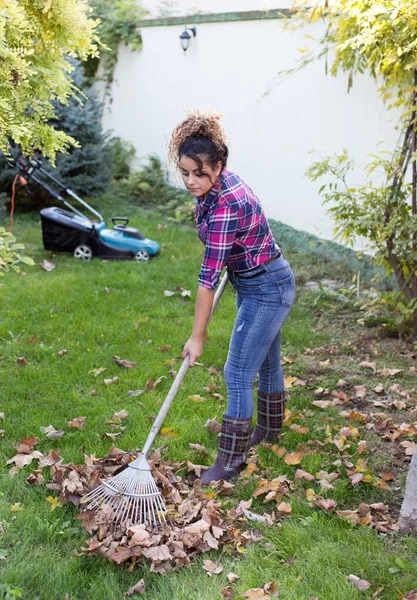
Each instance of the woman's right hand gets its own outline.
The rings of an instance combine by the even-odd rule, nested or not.
[[[195,363],[198,358],[202,355],[203,349],[203,344],[201,339],[197,339],[192,337],[191,336],[184,346],[182,353],[183,360],[188,354],[190,357],[190,361],[189,366],[192,367]]]

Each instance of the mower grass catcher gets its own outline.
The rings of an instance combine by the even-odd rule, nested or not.
[[[44,208],[40,211],[42,228],[43,244],[46,250],[55,251],[72,252],[75,258],[85,261],[89,261],[94,257],[101,257],[109,259],[134,259],[138,262],[146,262],[160,251],[160,244],[143,236],[139,230],[128,226],[129,219],[122,217],[112,217],[113,228],[109,229],[101,214],[71,190],[42,167],[40,161],[35,158],[25,161],[21,158],[15,162],[28,183],[32,180],[42,187],[53,197],[64,205],[68,210],[57,207]],[[77,202],[93,215],[94,221],[86,217],[75,207],[69,202],[69,198]]]

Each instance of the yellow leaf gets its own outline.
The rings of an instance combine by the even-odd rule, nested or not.
[[[13,512],[17,512],[22,511],[25,509],[19,504],[21,503],[16,503],[10,506],[10,510]]]
[[[203,397],[197,394],[193,395],[188,396],[188,398],[194,402],[199,403],[204,402],[206,399]]]
[[[244,471],[241,472],[240,476],[243,477],[250,477],[250,476],[253,472],[258,470],[258,468],[255,464],[251,463],[249,463]]]
[[[284,462],[289,465],[296,465],[300,463],[303,457],[303,453],[299,451],[298,452],[294,452],[288,453],[284,456]]]
[[[55,510],[57,508],[61,508],[62,506],[62,505],[58,498],[56,498],[52,496],[48,496],[46,499],[47,501],[51,503],[51,511]]]
[[[180,437],[179,434],[174,431],[172,427],[166,427],[161,429],[161,436],[167,438],[178,438]]]
[[[284,379],[285,390],[291,388],[297,379],[297,377],[286,376]]]
[[[309,428],[306,426],[301,426],[297,424],[293,424],[289,426],[290,429],[297,432],[297,433],[304,434],[305,434],[309,432]]]
[[[272,451],[277,454],[278,457],[282,457],[284,456],[286,452],[286,448],[284,447],[278,447],[277,443],[270,447]]]
[[[314,489],[310,488],[306,491],[306,499],[310,502],[314,499],[316,495]]]

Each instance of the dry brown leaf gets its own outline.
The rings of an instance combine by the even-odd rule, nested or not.
[[[300,469],[297,469],[296,473],[295,474],[295,480],[302,479],[304,479],[309,482],[313,481],[315,478],[314,476],[307,472]]]
[[[306,426],[301,426],[297,424],[293,424],[289,426],[290,429],[296,432],[301,434],[305,434],[309,432],[309,428]]]
[[[355,392],[354,394],[354,398],[363,399],[365,399],[367,394],[367,390],[365,386],[363,385],[357,385],[355,386],[354,387]]]
[[[16,359],[16,363],[22,366],[26,366],[27,364],[26,358],[24,357],[19,357]]]
[[[64,430],[55,430],[55,428],[51,425],[47,426],[49,427],[42,427],[40,428],[41,430],[45,435],[48,439],[58,439],[64,436],[64,432],[65,434]]]
[[[55,264],[45,259],[39,263],[39,266],[44,270],[48,272],[53,271],[51,270],[55,269]]]
[[[145,593],[145,586],[144,579],[141,579],[123,595],[128,596],[130,596],[136,593],[142,595],[146,594]]]
[[[191,395],[187,397],[194,402],[199,403],[204,402],[206,399],[203,397],[197,394],[193,394],[195,395]]]
[[[66,355],[68,352],[68,350],[67,349],[63,349],[59,351],[58,354],[60,356]]]
[[[375,362],[363,361],[359,364],[359,367],[369,368],[376,372],[377,368],[376,364]]]
[[[129,414],[127,410],[123,409],[122,410],[113,414],[112,419],[114,421],[120,421],[126,419],[128,415]]]
[[[323,401],[317,400],[319,401],[313,401],[312,403],[313,405],[323,409],[327,408],[328,406],[332,404],[331,401]]]
[[[203,563],[203,568],[207,573],[209,576],[216,575],[220,574],[223,570],[222,566],[218,564],[216,564],[210,560],[204,560]]]
[[[299,451],[295,451],[297,452],[293,452],[287,453],[284,457],[284,462],[289,465],[295,465],[299,464],[302,460],[303,456],[303,452]]]
[[[240,578],[240,576],[232,572],[231,572],[229,573],[228,573],[227,577],[230,583],[234,583],[236,581]]]
[[[79,416],[72,420],[68,421],[68,426],[70,426],[77,429],[84,429],[85,427],[85,421],[86,417],[82,416]]]
[[[362,440],[358,442],[358,451],[360,454],[364,452],[365,451],[367,446],[367,442],[364,440]]]
[[[208,456],[209,454],[205,447],[203,445],[196,443],[189,443],[189,446],[191,450],[196,450],[194,451],[200,452],[204,455]]]
[[[125,368],[135,368],[137,367],[137,363],[135,362],[123,359],[119,359],[121,358],[117,356],[113,356],[113,360],[119,365]]]
[[[204,426],[205,427],[217,435],[221,432],[222,428],[221,424],[217,422],[217,416],[216,416],[211,419],[207,420],[207,421]]]
[[[381,374],[384,377],[388,377],[395,376],[404,372],[403,371],[402,369],[396,369],[384,368],[377,373]]]
[[[116,376],[115,376],[112,378],[104,379],[104,384],[107,386],[114,384],[119,382],[119,378]]]
[[[361,579],[356,576],[352,574],[348,576],[348,578],[359,590],[363,591],[368,590],[371,584],[368,581]]]
[[[292,512],[292,508],[290,504],[285,502],[282,502],[278,504],[277,503],[276,507],[278,511],[282,513],[289,514]]]
[[[231,587],[233,586],[227,586],[222,590],[220,592],[221,596],[226,600],[228,600],[234,597],[235,593],[233,588]]]

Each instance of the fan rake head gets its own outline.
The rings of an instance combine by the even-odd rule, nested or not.
[[[120,473],[106,481],[83,497],[80,501],[85,509],[94,510],[104,505],[110,505],[113,510],[113,519],[114,524],[120,524],[129,519],[130,523],[140,523],[158,528],[167,524],[165,516],[166,512],[166,506],[162,495],[156,485],[151,473],[150,467],[145,456],[141,455],[131,463]]]

